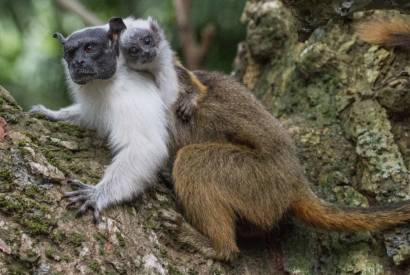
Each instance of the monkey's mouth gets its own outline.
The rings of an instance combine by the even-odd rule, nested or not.
[[[90,81],[98,78],[98,74],[96,72],[88,70],[80,69],[79,70],[75,70],[72,74],[71,72],[71,77],[72,79],[76,84],[83,85]]]
[[[148,59],[143,59],[141,60],[141,64],[144,64],[151,63],[154,58],[150,58]]]
[[[83,85],[90,81],[97,79],[96,74],[83,74],[79,76],[72,77],[72,79],[76,84]]]
[[[156,54],[151,54],[147,55],[144,55],[139,58],[140,63],[145,64],[153,62],[156,56]]]
[[[96,72],[94,70],[86,69],[77,69],[74,71],[76,75],[81,76],[87,76],[96,75]]]
[[[152,63],[156,57],[158,55],[154,54],[137,54],[139,55],[132,56],[128,55],[127,62],[128,65],[132,67],[134,65],[138,65]]]

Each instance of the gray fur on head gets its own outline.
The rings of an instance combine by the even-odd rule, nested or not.
[[[149,16],[147,19],[140,19],[128,18],[124,20],[127,28],[121,35],[120,42],[120,49],[126,65],[131,69],[137,71],[143,71],[148,72],[153,75],[160,90],[161,95],[166,105],[171,106],[176,99],[178,92],[178,82],[173,60],[173,52],[164,34],[163,30],[156,20]]]
[[[166,40],[162,29],[156,20],[149,16],[147,19],[137,19],[129,18],[125,19],[125,24],[127,25],[127,29],[121,37],[120,47],[122,54],[123,54],[128,66],[133,69],[140,70],[151,67],[155,62],[162,53],[164,46],[168,44]]]

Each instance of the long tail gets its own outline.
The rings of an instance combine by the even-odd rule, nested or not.
[[[381,45],[389,47],[399,47],[410,48],[410,22],[399,19],[388,20],[376,19],[376,20],[363,23],[359,24],[356,29],[357,33],[361,39],[369,43],[374,44]]]
[[[310,191],[305,196],[291,205],[291,210],[294,216],[311,225],[329,230],[350,231],[376,231],[385,229],[392,226],[404,223],[410,220],[410,201],[406,201],[387,205],[367,208],[344,208],[333,205],[322,200]]]

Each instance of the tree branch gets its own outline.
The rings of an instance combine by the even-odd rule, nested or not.
[[[75,0],[57,0],[58,5],[64,9],[72,12],[79,16],[84,22],[86,25],[90,25],[94,26],[95,25],[99,25],[103,24],[103,21],[96,16],[95,14],[90,11],[84,6],[79,2]]]
[[[186,64],[187,68],[194,69],[199,68],[205,56],[208,51],[216,30],[214,24],[209,24],[202,30],[201,34],[201,38],[199,42],[195,39],[195,31],[190,17],[192,5],[192,0],[173,0],[176,15],[178,34]]]

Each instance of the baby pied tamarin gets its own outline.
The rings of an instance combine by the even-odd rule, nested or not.
[[[123,32],[120,38],[120,50],[127,66],[131,69],[140,72],[148,72],[154,76],[157,85],[161,92],[161,95],[167,107],[171,107],[176,100],[179,91],[177,74],[174,65],[174,54],[165,36],[164,32],[156,20],[151,17],[145,20],[129,17],[124,20],[127,30]]]
[[[177,198],[181,204],[187,221],[175,212],[165,211],[163,214],[171,228],[177,229],[180,240],[189,243],[210,257],[222,260],[232,260],[239,251],[236,241],[236,233],[245,228],[239,226],[247,223],[263,230],[268,230],[275,226],[285,214],[289,214],[311,225],[330,230],[356,231],[363,230],[375,231],[406,222],[410,220],[410,201],[393,204],[384,207],[356,208],[339,207],[326,202],[317,197],[310,188],[291,137],[278,120],[271,115],[253,95],[250,91],[233,78],[222,74],[200,71],[192,72],[177,64],[176,68],[179,81],[180,93],[173,107],[177,118],[175,122],[175,147],[177,151],[172,173],[174,187]],[[141,63],[147,66],[142,58]],[[139,62],[137,57],[133,62]]]
[[[56,111],[49,110],[43,106],[33,106],[32,112],[41,113],[53,120],[63,120],[72,122],[91,129],[96,129],[98,133],[107,138],[109,146],[115,154],[111,164],[106,170],[103,177],[97,185],[89,185],[75,180],[70,183],[79,190],[66,193],[66,197],[74,203],[78,202],[82,203],[78,213],[82,213],[89,208],[94,209],[94,220],[98,220],[101,210],[111,205],[130,199],[139,194],[148,186],[155,182],[159,170],[168,156],[169,134],[169,120],[167,116],[167,104],[164,100],[168,95],[162,95],[152,77],[145,73],[138,73],[129,69],[125,64],[119,49],[119,37],[122,32],[127,32],[124,22],[119,18],[114,18],[106,25],[82,29],[65,38],[60,34],[56,34],[64,48],[64,64],[66,71],[67,81],[75,102],[73,105]],[[135,22],[130,19],[129,24],[135,24],[146,30],[151,29],[153,25],[148,21]]]

